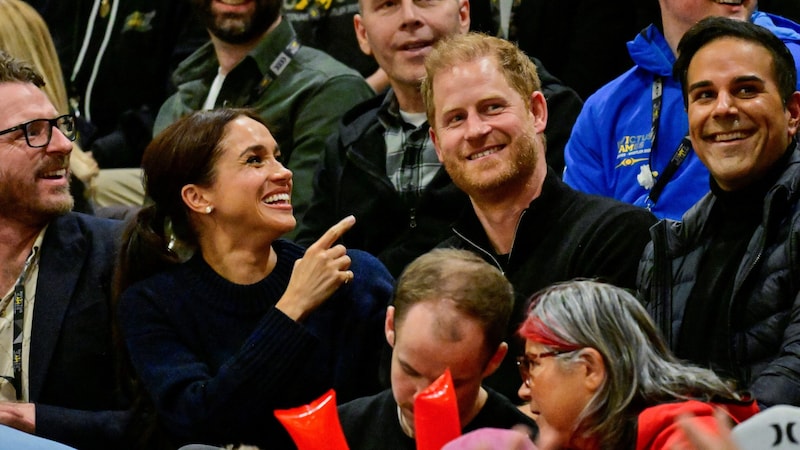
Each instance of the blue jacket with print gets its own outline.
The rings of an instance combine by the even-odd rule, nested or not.
[[[600,89],[587,100],[575,124],[565,150],[565,164],[564,181],[573,188],[586,192],[610,197],[642,207],[647,206],[649,191],[636,180],[644,165],[649,164],[651,170],[660,174],[668,164],[683,137],[688,134],[688,118],[684,107],[680,83],[672,77],[672,68],[675,58],[664,36],[655,25],[650,25],[628,44],[629,52],[635,64],[633,68]],[[657,217],[677,220],[709,190],[708,170],[692,151],[667,184],[652,211]],[[756,11],[752,17],[753,22],[768,29],[784,41],[800,66],[800,25],[783,18]],[[662,104],[658,131],[655,144],[656,151],[652,152],[653,83],[657,76],[663,80]]]

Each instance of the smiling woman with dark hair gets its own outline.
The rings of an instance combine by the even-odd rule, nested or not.
[[[201,441],[212,444],[247,443],[267,448],[291,448],[289,436],[272,415],[272,410],[306,404],[332,387],[343,400],[379,391],[378,370],[383,323],[393,281],[383,265],[370,255],[333,244],[355,222],[351,216],[342,220],[307,250],[279,237],[296,226],[291,203],[292,173],[282,165],[276,141],[258,115],[248,110],[221,109],[194,113],[169,126],[147,147],[143,160],[146,190],[153,203],[141,210],[126,232],[116,289],[122,293],[119,305],[119,320],[131,363],[174,445]]]

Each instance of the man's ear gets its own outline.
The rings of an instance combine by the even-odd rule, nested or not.
[[[470,24],[470,5],[469,0],[459,0],[459,14],[460,32],[465,35],[469,30]]]
[[[546,100],[543,93],[540,91],[535,91],[531,94],[530,101],[530,111],[532,115],[535,128],[538,133],[543,133],[546,127],[548,116],[548,112]]]
[[[795,91],[792,95],[787,102],[786,107],[786,111],[788,115],[788,123],[789,133],[790,137],[797,135],[798,129],[800,125],[800,92]]]
[[[606,377],[606,370],[604,361],[602,355],[596,349],[589,347],[581,349],[580,360],[583,364],[584,384],[588,391],[592,393],[596,392],[602,385]]]
[[[181,196],[183,201],[190,210],[200,213],[207,213],[206,209],[213,205],[202,188],[194,184],[187,184],[181,190]]]
[[[385,322],[385,335],[388,343],[393,349],[395,342],[395,331],[394,314],[395,310],[394,306],[388,306],[387,310]]]
[[[356,37],[360,48],[363,53],[370,56],[373,54],[367,38],[367,32],[364,26],[363,20],[361,14],[356,14],[353,16],[353,20],[355,31]]]
[[[505,342],[501,342],[488,362],[486,367],[483,372],[482,377],[485,378],[489,376],[497,370],[502,362],[508,351],[508,344]]]

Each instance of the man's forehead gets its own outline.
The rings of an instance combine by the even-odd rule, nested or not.
[[[709,41],[699,47],[690,60],[690,64],[699,58],[713,58],[730,59],[738,55],[752,54],[753,52],[765,54],[769,56],[771,61],[772,56],[768,48],[764,45],[756,41],[745,39],[735,36],[720,36]],[[718,48],[721,46],[729,46],[733,45],[741,51],[731,54],[720,54]]]
[[[426,335],[427,339],[443,342],[460,342],[466,339],[476,338],[479,340],[483,338],[482,326],[477,318],[471,316],[459,309],[456,305],[456,301],[446,297],[427,299],[415,304],[408,309],[404,319],[395,325],[397,334],[413,334],[417,336]]]
[[[386,0],[358,0],[359,12],[363,12],[364,6],[376,4]],[[427,0],[430,1],[435,1],[439,2],[446,1],[451,1],[459,5],[459,0]],[[406,1],[407,0],[394,0],[398,2]],[[410,0],[416,2],[421,0]],[[465,0],[465,3],[469,3],[469,1]]]
[[[4,129],[22,123],[39,118],[51,118],[57,115],[57,111],[44,92],[32,83],[16,82],[0,82],[0,129]]]
[[[434,105],[439,113],[445,113],[450,110],[464,106],[459,104],[466,98],[470,101],[481,102],[511,96],[515,99],[521,96],[502,73],[493,57],[486,55],[471,60],[455,63],[436,72],[433,79],[433,87]],[[479,76],[484,83],[481,89],[469,92],[464,98],[451,96],[447,94],[463,92],[457,83],[452,79],[475,78]],[[451,91],[446,94],[442,91]]]
[[[708,42],[697,50],[692,56],[687,68],[688,78],[702,68],[706,71],[734,67],[741,67],[741,72],[764,71],[771,72],[775,63],[773,55],[768,48],[757,42],[741,38],[724,36]],[[737,51],[732,53],[719,48],[723,46],[730,46],[734,45]]]

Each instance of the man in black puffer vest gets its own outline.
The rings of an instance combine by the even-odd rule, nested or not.
[[[796,137],[800,115],[800,92],[796,92],[796,71],[792,56],[781,41],[768,31],[750,23],[710,17],[698,23],[684,35],[678,47],[679,57],[674,67],[675,76],[681,80],[689,121],[690,137],[696,153],[711,174],[710,191],[677,222],[664,220],[651,229],[652,240],[641,262],[638,282],[641,296],[677,356],[710,368],[741,383],[739,387],[751,390],[760,405],[789,404],[800,405],[800,244],[797,238],[800,231],[800,150]]]

